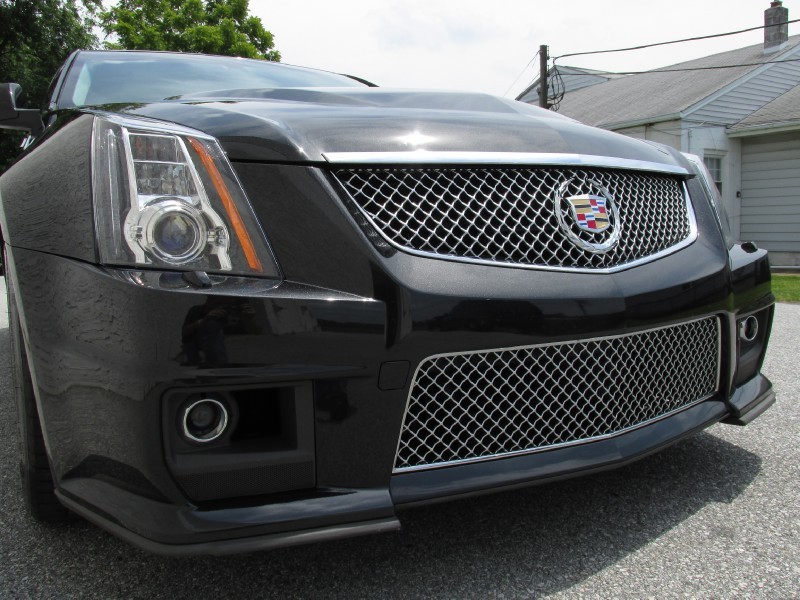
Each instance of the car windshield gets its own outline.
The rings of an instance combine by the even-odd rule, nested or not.
[[[268,61],[204,55],[137,52],[82,52],[77,55],[70,69],[57,102],[58,108],[66,108],[117,103],[151,102],[217,90],[236,90],[308,87],[364,87],[361,83],[349,77],[328,72],[280,64]]]

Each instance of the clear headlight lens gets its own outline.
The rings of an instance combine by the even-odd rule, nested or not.
[[[99,116],[95,118],[93,148],[93,181],[96,228],[101,261],[110,265],[135,266],[279,277],[279,269],[243,190],[217,141],[203,133],[175,125],[127,117]]]
[[[692,164],[696,176],[700,179],[707,194],[711,201],[716,217],[721,229],[726,242],[727,247],[731,248],[735,242],[729,225],[728,216],[716,185],[713,180],[711,175],[702,159],[698,156],[693,154],[683,153],[684,157]]]

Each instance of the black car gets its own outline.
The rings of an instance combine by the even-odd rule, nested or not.
[[[0,87],[0,127],[31,130],[22,157],[0,177],[6,279],[26,498],[35,517],[57,521],[72,511],[147,550],[174,554],[246,551],[396,529],[403,507],[593,472],[628,463],[718,422],[747,424],[774,401],[771,384],[760,372],[772,320],[774,301],[766,252],[731,239],[715,188],[697,157],[589,127],[526,104],[481,94],[380,89],[351,77],[260,61],[170,53],[88,51],[73,53],[56,77],[46,112],[17,108],[19,85]]]

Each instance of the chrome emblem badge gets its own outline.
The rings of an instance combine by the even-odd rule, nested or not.
[[[574,178],[561,183],[554,196],[554,206],[560,227],[572,243],[581,249],[596,254],[602,254],[611,250],[617,243],[621,235],[619,213],[612,195],[609,191],[596,181],[590,180],[573,185]],[[573,189],[580,186],[579,193],[574,195],[568,195],[571,185]]]

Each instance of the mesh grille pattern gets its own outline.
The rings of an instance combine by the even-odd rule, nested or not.
[[[705,319],[636,334],[585,341],[429,357],[420,364],[412,385],[394,470],[436,465],[531,450],[618,433],[678,410],[717,391],[720,340],[718,318]]]
[[[336,169],[334,175],[357,205],[387,239],[401,248],[444,256],[522,265],[558,268],[607,269],[642,259],[675,246],[691,237],[692,225],[681,180],[671,176],[633,171],[554,167],[516,168],[359,168]],[[593,254],[579,249],[559,227],[554,200],[558,190],[565,181],[570,181],[562,197],[598,193],[597,183],[611,194],[619,210],[620,241],[606,254]],[[577,227],[566,200],[562,200],[558,207],[577,235],[591,243],[605,243],[611,232],[587,232]]]

